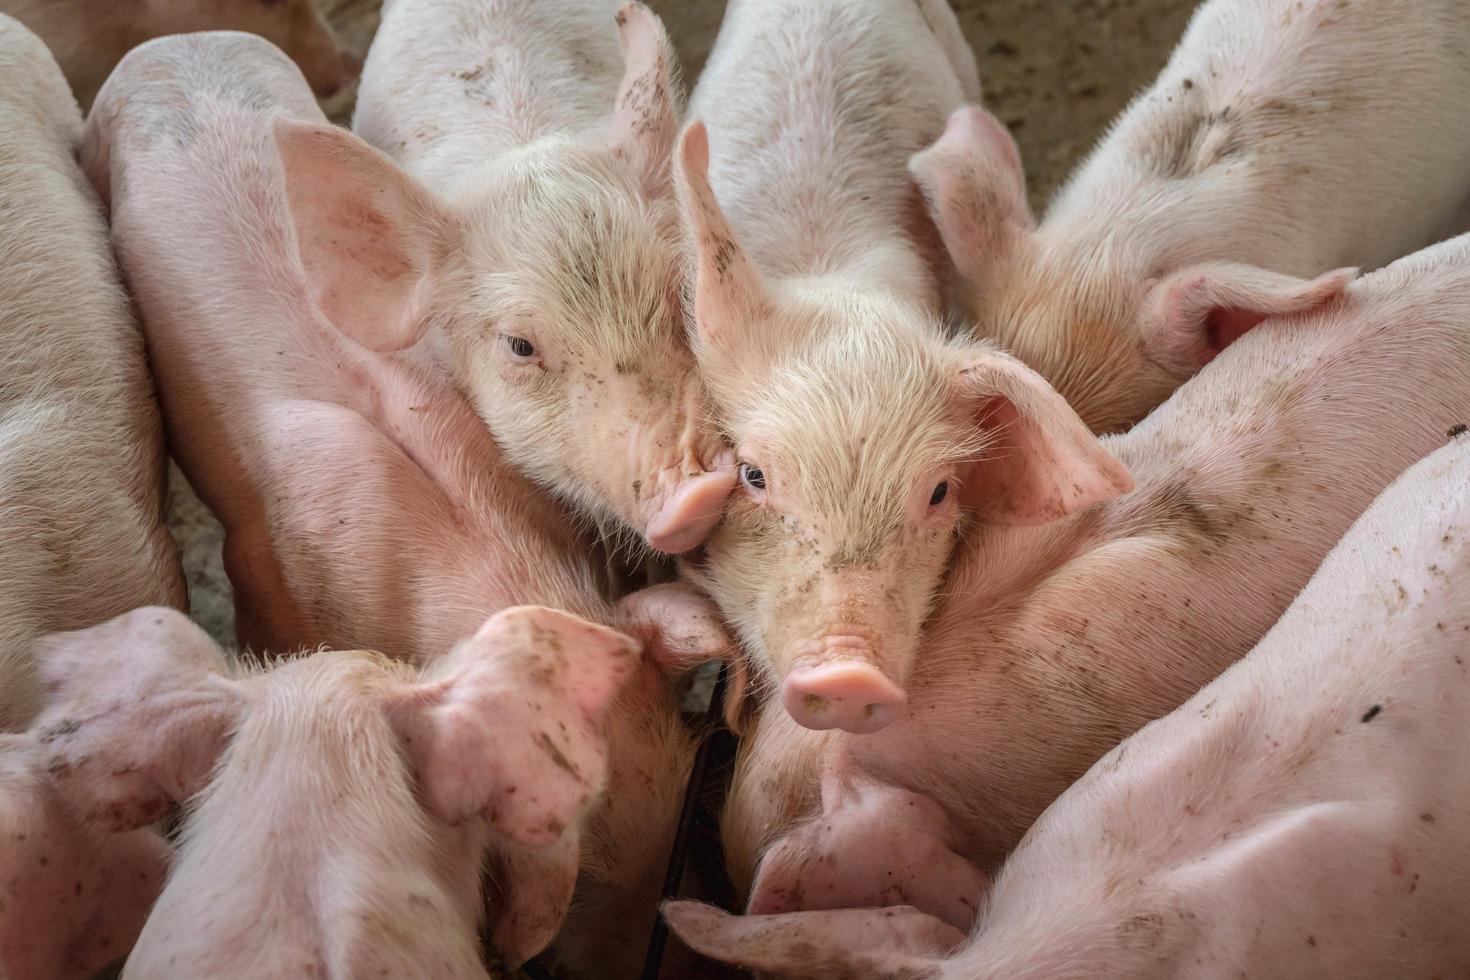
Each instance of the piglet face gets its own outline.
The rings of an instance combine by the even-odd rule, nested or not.
[[[515,464],[609,530],[628,528],[660,552],[679,553],[697,545],[717,522],[734,481],[733,460],[716,427],[684,334],[679,221],[668,169],[679,101],[671,80],[672,50],[658,20],[640,4],[628,4],[618,15],[627,69],[605,136],[594,141],[549,137],[486,164],[449,202],[440,200],[388,159],[343,130],[297,123],[279,123],[277,131],[303,270],[323,313],[344,333],[376,351],[413,346],[433,326],[454,377]]]
[[[781,692],[786,708],[801,725],[863,733],[881,729],[899,713],[919,634],[965,520],[1023,523],[1047,522],[1130,489],[1131,481],[1051,387],[1019,362],[981,343],[948,340],[935,318],[896,298],[809,286],[767,291],[722,214],[707,179],[708,143],[702,124],[695,123],[682,141],[681,174],[698,260],[696,302],[699,358],[736,446],[741,486],[691,574],[714,596]]]

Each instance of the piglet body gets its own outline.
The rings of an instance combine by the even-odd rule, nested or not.
[[[801,733],[774,711],[765,711],[739,765],[724,828],[736,880],[753,881],[751,909],[760,913],[909,903],[963,930],[973,921],[984,880],[1047,805],[1120,739],[1176,707],[1252,647],[1277,619],[1337,539],[1395,476],[1470,416],[1470,235],[1410,256],[1348,288],[1342,300],[1315,315],[1276,319],[1245,336],[1130,433],[1103,440],[1139,479],[1134,493],[1045,528],[982,530],[967,544],[925,638],[923,661],[905,718],[871,737]],[[889,845],[855,851],[840,842],[876,839]]]
[[[1470,8],[1457,0],[1350,2],[1332,0],[1213,0],[1200,6],[1177,49],[1153,86],[1136,98],[1056,198],[1038,227],[1027,205],[1019,155],[1003,124],[977,107],[956,112],[943,139],[913,162],[956,264],[972,289],[965,305],[979,335],[992,338],[1048,378],[1095,431],[1117,431],[1139,420],[1232,340],[1267,317],[1309,309],[1342,286],[1341,266],[1374,269],[1460,230],[1451,217],[1470,203],[1470,125],[1462,95],[1470,86]]]
[[[1383,493],[1340,542],[1286,613],[1250,654],[1174,712],[1142,729],[1108,754],[1045,812],[1004,866],[971,937],[910,908],[860,909],[737,919],[687,902],[670,908],[670,920],[695,947],[781,977],[1069,978],[1451,976],[1470,971],[1470,947],[1458,909],[1470,875],[1470,784],[1462,729],[1468,701],[1465,654],[1469,626],[1470,442],[1462,435],[1412,468]]]

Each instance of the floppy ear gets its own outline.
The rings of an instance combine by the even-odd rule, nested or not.
[[[761,858],[747,910],[753,915],[829,909],[911,905],[963,931],[971,928],[989,879],[952,849],[956,834],[940,805],[928,798],[862,777],[852,778],[830,773],[823,778],[821,812],[777,841]]]
[[[389,709],[417,775],[426,807],[444,821],[456,825],[479,813],[499,832],[522,845],[545,846],[554,843],[600,791],[606,776],[607,750],[602,728],[603,712],[639,662],[639,646],[633,638],[560,611],[539,607],[518,607],[496,614],[474,635],[433,666],[437,678],[418,685]]]
[[[709,182],[709,139],[704,122],[697,121],[687,126],[680,144],[678,180],[695,256],[694,309],[701,360],[713,360],[723,367],[736,369],[751,358],[763,341],[757,322],[766,315],[769,305],[758,270],[741,247],[716,198]]]
[[[431,279],[452,240],[454,222],[432,195],[386,156],[343,128],[280,118],[275,122],[275,137],[284,170],[287,198],[295,230],[299,255],[312,296],[328,320],[345,335],[372,351],[394,351],[413,345],[424,333]]]
[[[571,903],[580,867],[580,847],[576,834],[566,834],[550,846],[533,850],[506,843],[500,847],[493,862],[494,871],[490,882],[492,894],[487,904],[491,910],[491,944],[498,959],[512,972],[550,945],[565,919]]]
[[[1149,293],[1144,313],[1143,335],[1155,358],[1183,376],[1191,375],[1231,343],[1270,316],[1307,313],[1338,298],[1357,275],[1356,268],[1336,269],[1309,281],[1242,264],[1230,263],[1205,263],[1183,269],[1158,282]]]
[[[645,654],[662,669],[672,673],[687,670],[712,660],[730,660],[739,654],[713,600],[687,582],[670,582],[651,586],[629,594],[616,603],[626,631],[642,640]]]
[[[218,645],[182,613],[165,607],[144,607],[87,630],[52,635],[37,644],[37,661],[48,692],[48,706],[31,728],[61,793],[87,821],[110,830],[129,830],[159,820],[173,803],[182,803],[205,787],[240,712],[237,684],[223,675],[227,666]]]
[[[983,283],[985,271],[996,256],[1009,250],[1016,241],[1034,229],[1034,220],[1027,204],[1025,182],[1018,150],[1007,128],[996,117],[974,105],[957,108],[950,116],[944,133],[934,145],[912,157],[908,168],[928,202],[930,213],[959,272],[970,280]]]
[[[773,915],[733,915],[709,905],[687,901],[665,902],[662,911],[673,932],[690,948],[713,959],[787,978],[835,977],[936,977],[938,961],[962,944],[966,937],[958,930],[911,907],[810,911]]]
[[[621,7],[616,15],[625,68],[613,114],[609,137],[614,153],[634,163],[642,174],[645,191],[652,198],[670,191],[670,165],[682,102],[673,47],[660,19],[641,2],[628,2]]]
[[[957,381],[961,402],[981,430],[985,443],[980,460],[970,464],[962,477],[961,500],[987,520],[1000,524],[1025,525],[1046,523],[1093,504],[1116,497],[1133,489],[1133,480],[1125,467],[1106,450],[1059,393],[1037,373],[1009,355],[991,349],[973,357],[962,366]]]

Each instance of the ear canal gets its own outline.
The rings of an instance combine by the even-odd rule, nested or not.
[[[1041,376],[1011,356],[992,350],[973,358],[960,372],[960,389],[987,441],[981,458],[969,466],[961,490],[962,502],[986,520],[1001,524],[1042,524],[1130,491],[1134,481],[1124,466],[1108,452],[1067,403]]]
[[[615,152],[635,163],[641,171],[645,190],[651,198],[662,195],[670,190],[670,165],[683,99],[680,90],[674,50],[660,19],[641,2],[628,2],[619,9],[616,16],[625,65],[625,73],[619,88],[610,130],[610,143]]]
[[[37,658],[51,701],[32,729],[62,792],[91,823],[114,831],[144,826],[162,816],[172,803],[181,803],[204,788],[238,715],[239,699],[235,683],[226,677],[223,653],[210,637],[181,613],[166,607],[142,608],[86,630],[54,635],[38,644]]]
[[[711,358],[734,369],[761,339],[750,330],[766,311],[767,303],[760,275],[739,243],[716,198],[709,180],[709,135],[703,122],[697,121],[687,126],[680,145],[678,177],[681,195],[695,250],[694,309],[702,358]]]

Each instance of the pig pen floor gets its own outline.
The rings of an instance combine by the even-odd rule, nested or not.
[[[1111,119],[1162,66],[1185,25],[1196,0],[950,0],[978,60],[986,105],[1006,122],[1018,141],[1027,171],[1031,203],[1038,211],[1077,161],[1088,151]],[[193,616],[226,647],[234,643],[234,612],[229,584],[221,564],[222,531],[175,467],[170,470],[169,525],[182,547]],[[726,0],[647,0],[667,25],[680,52],[686,80],[693,83],[712,45],[723,13]],[[344,44],[365,53],[377,26],[380,0],[320,0]],[[354,94],[348,91],[328,101],[324,107],[337,122],[349,122]]]

